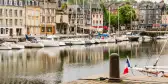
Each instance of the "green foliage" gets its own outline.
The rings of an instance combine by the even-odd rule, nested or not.
[[[119,10],[120,17],[122,18],[123,22],[123,24],[129,24],[131,21],[131,17],[133,21],[134,20],[136,19],[136,15],[135,11],[130,5],[126,4],[126,5],[120,7]]]
[[[61,8],[62,10],[67,9],[67,4],[65,3],[61,5]]]
[[[118,24],[118,18],[119,20],[119,24],[121,25],[130,24],[131,20],[132,17],[132,21],[136,19],[136,15],[135,11],[131,6],[130,4],[126,4],[120,7],[119,6],[118,12],[119,10],[119,16],[118,14],[116,15],[113,14],[108,11],[108,9],[106,9],[103,3],[102,1],[100,5],[102,9],[104,14],[104,19],[107,26],[109,23],[109,17],[110,19],[110,24],[116,28],[117,28]]]

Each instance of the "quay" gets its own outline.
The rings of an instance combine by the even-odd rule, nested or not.
[[[108,80],[104,80],[102,81],[97,78],[104,77],[102,78],[106,78],[109,76],[106,74],[99,74],[101,75],[96,75],[92,76],[77,80],[65,83],[61,83],[64,84],[168,84],[168,82],[167,78],[161,77],[155,77],[141,76],[123,76],[125,75],[121,76],[122,82],[118,83],[114,83],[116,82],[112,83],[108,82]]]

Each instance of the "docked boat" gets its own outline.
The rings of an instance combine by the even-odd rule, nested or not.
[[[43,48],[44,46],[44,44],[40,42],[33,42],[27,41],[25,42],[18,42],[18,44],[23,45],[24,45],[25,48]]]
[[[72,39],[74,40],[71,40],[72,45],[84,45],[85,43],[85,41],[83,41],[76,39]]]
[[[9,46],[13,49],[22,49],[26,48],[22,45],[17,44],[13,42],[3,42],[5,43],[1,43],[7,46]]]
[[[0,44],[0,50],[11,50],[13,48],[9,46],[10,45]]]
[[[139,40],[139,36],[128,36],[129,41],[138,41]]]
[[[44,47],[58,47],[59,46],[59,42],[55,41],[54,42],[54,38],[50,36],[46,37],[48,38],[38,40],[38,42],[40,42],[44,44]]]

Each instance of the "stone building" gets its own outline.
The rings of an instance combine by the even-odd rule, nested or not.
[[[25,34],[26,33],[25,24],[25,10],[23,2],[23,0],[0,0],[0,36],[20,36]]]
[[[56,0],[39,0],[39,5],[41,8],[41,17],[40,15],[41,19],[41,25],[39,26],[41,26],[40,30],[40,34],[50,34],[51,35],[56,33],[56,29],[55,31],[56,27],[56,14],[57,4]]]
[[[147,1],[141,1],[143,2],[139,3],[139,28],[142,29],[158,28],[160,27],[161,21],[161,9],[159,5],[159,3]]]
[[[39,2],[37,1],[27,1],[25,6],[26,14],[26,22],[27,34],[35,35],[39,35],[40,33],[40,21],[41,23],[40,16],[41,8],[39,6]]]

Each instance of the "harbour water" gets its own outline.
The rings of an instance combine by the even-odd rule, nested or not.
[[[165,40],[157,40],[159,41],[143,42],[121,42],[117,44],[113,43],[108,44],[88,45],[66,46],[58,47],[30,49],[16,50],[1,50],[0,53],[0,83],[3,84],[13,83],[16,84],[20,83],[41,84],[57,84],[59,83],[72,81],[81,78],[89,76],[98,74],[107,73],[109,72],[109,55],[112,53],[119,53],[120,55],[120,67],[121,75],[125,65],[126,57],[129,56],[131,63],[132,66],[135,66],[142,67],[146,65],[152,65],[155,61],[159,54],[163,45],[165,42]],[[168,57],[167,55],[168,47],[165,47],[162,54],[161,55],[158,65],[167,65],[168,63],[167,61]],[[133,75],[144,75],[142,74],[136,74],[136,72],[135,71]]]

